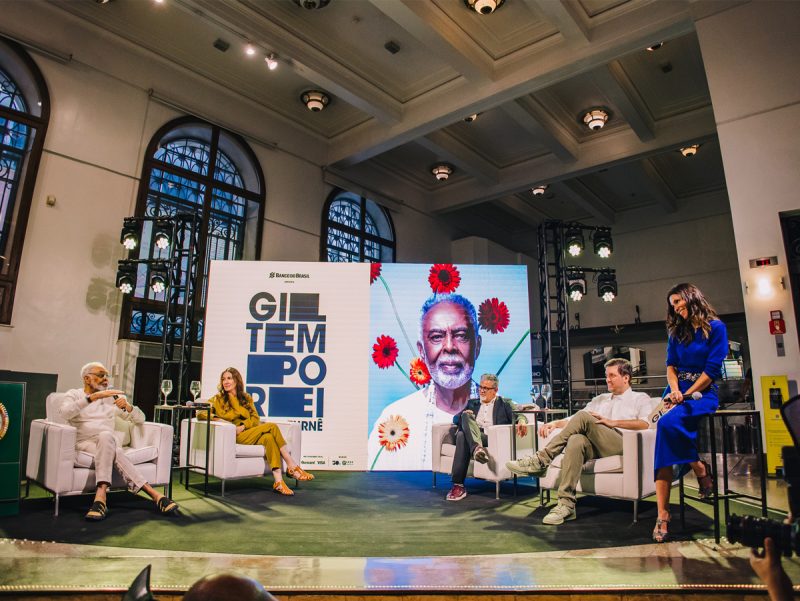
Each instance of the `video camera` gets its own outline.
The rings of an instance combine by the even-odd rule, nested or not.
[[[795,446],[786,446],[782,448],[783,471],[786,484],[790,515],[794,520],[790,523],[785,523],[775,520],[750,516],[731,515],[727,522],[727,539],[733,543],[739,543],[752,548],[760,548],[764,546],[764,539],[768,537],[773,539],[780,553],[786,557],[791,557],[793,553],[800,556],[800,395],[796,395],[780,407],[781,415],[792,437]]]

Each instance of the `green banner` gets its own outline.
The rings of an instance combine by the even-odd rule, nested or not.
[[[23,430],[26,387],[24,383],[14,382],[0,382],[0,516],[15,515],[19,512],[20,481],[19,477]]]

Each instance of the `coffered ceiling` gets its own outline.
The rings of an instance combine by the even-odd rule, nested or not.
[[[644,207],[664,213],[677,211],[680,199],[726,189],[713,114],[693,17],[723,7],[725,3],[684,0],[508,0],[491,15],[478,15],[461,0],[333,0],[321,9],[306,9],[289,0],[113,0],[103,5],[93,0],[50,0],[50,4],[242,95],[316,138],[327,150],[326,172],[360,184],[386,198],[430,212],[450,224],[457,235],[484,235],[516,250],[533,253],[531,232],[543,218],[577,219],[612,225],[622,211]],[[312,113],[298,99],[310,88],[324,90],[332,99],[324,111]],[[584,112],[601,106],[611,115],[604,129],[592,132],[581,122]],[[430,168],[441,161],[455,166],[447,182],[436,181]],[[701,142],[699,153],[688,160],[677,151],[680,147]],[[269,71],[263,58],[271,52],[279,56],[279,69]],[[529,188],[538,183],[549,183],[546,195],[533,197]],[[213,45],[216,39],[230,44],[224,53]],[[243,47],[250,42],[258,50],[248,58]],[[664,45],[652,52],[645,48],[659,42]],[[479,116],[469,124],[463,120],[474,113]]]

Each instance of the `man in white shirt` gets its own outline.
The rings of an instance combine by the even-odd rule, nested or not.
[[[648,428],[648,416],[650,412],[650,400],[648,394],[635,392],[629,387],[632,371],[631,365],[626,359],[616,358],[605,363],[606,381],[609,392],[597,396],[582,410],[567,418],[542,425],[539,430],[540,436],[548,436],[555,428],[564,428],[543,449],[534,454],[506,464],[511,471],[519,475],[544,475],[553,459],[563,451],[564,455],[561,464],[561,480],[557,495],[559,501],[543,520],[543,524],[556,525],[576,517],[575,507],[576,501],[575,491],[584,463],[591,459],[623,454],[622,435],[616,429],[643,430]]]
[[[145,417],[141,410],[129,403],[123,391],[108,388],[108,371],[101,363],[93,362],[83,366],[80,373],[85,387],[71,390],[59,395],[57,403],[62,416],[77,429],[75,449],[93,455],[97,488],[93,504],[85,516],[88,521],[101,521],[107,516],[107,490],[112,480],[112,469],[116,468],[122,476],[130,491],[135,493],[142,490],[155,501],[159,511],[164,514],[174,514],[178,509],[178,504],[156,491],[142,476],[139,471],[124,453],[115,435],[115,421],[117,417],[136,425],[145,422]]]

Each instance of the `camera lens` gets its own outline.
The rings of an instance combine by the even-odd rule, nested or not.
[[[800,536],[798,536],[798,521],[788,524],[766,518],[759,518],[751,516],[744,516],[730,515],[727,524],[727,537],[730,542],[737,543],[753,548],[763,547],[765,538],[772,538],[782,555],[789,557],[793,554],[800,554]]]

